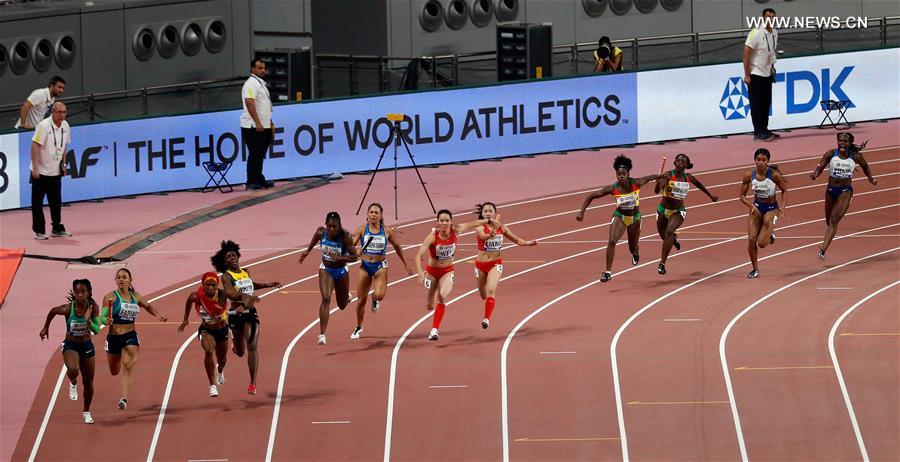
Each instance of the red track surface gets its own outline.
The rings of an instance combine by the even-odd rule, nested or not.
[[[866,153],[880,181],[877,188],[857,179],[853,204],[824,263],[815,258],[815,244],[821,241],[823,186],[805,178],[814,160],[781,163],[790,180],[788,219],[778,223],[778,243],[760,252],[761,279],[747,280],[746,211],[735,199],[744,168],[696,175],[722,199],[713,205],[697,190],[688,199],[688,217],[679,235],[685,247],[671,256],[666,277],[655,274],[660,245],[651,213],[658,202],[645,187],[642,264],[632,269],[625,247],[620,247],[611,283],[599,284],[611,206],[609,200],[595,203],[582,224],[573,220],[583,194],[499,207],[503,219],[521,237],[542,239],[540,246],[504,250],[505,269],[490,330],[480,329],[483,306],[472,278],[474,245],[463,246],[457,257],[456,285],[448,311],[437,344],[424,340],[431,322],[424,308],[424,290],[403,274],[401,262],[392,256],[389,292],[378,315],[367,311],[363,339],[351,342],[355,304],[331,317],[327,347],[315,346],[316,324],[292,347],[292,340],[317,317],[318,287],[314,276],[265,297],[261,305],[259,396],[246,396],[246,359],[230,356],[219,398],[209,399],[199,343],[190,340],[182,356],[177,354],[188,335],[173,336],[177,323],[141,325],[142,350],[128,411],[116,411],[120,382],[108,376],[102,354],[98,355],[93,427],[80,424],[80,404],[59,395],[37,452],[37,460],[146,460],[152,447],[154,460],[262,460],[266,459],[283,357],[288,354],[271,455],[276,460],[497,460],[508,454],[510,460],[622,460],[624,436],[630,460],[737,460],[742,439],[750,459],[859,460],[861,455],[828,351],[828,332],[840,315],[867,295],[898,280],[898,249],[900,242],[900,150],[886,149]],[[880,335],[837,336],[835,345],[863,439],[873,460],[900,460],[896,436],[900,433],[898,289],[894,287],[854,310],[836,332]],[[12,460],[29,459],[62,365],[58,355],[48,368]],[[315,274],[316,261],[298,268],[294,254],[252,266],[253,279],[292,282]],[[719,354],[723,333],[732,320],[760,299],[780,290],[736,320],[724,344],[741,430],[737,430]],[[153,303],[171,318],[181,317],[186,288]],[[432,223],[401,227],[401,243],[419,243]],[[164,395],[169,399],[157,439],[153,442]],[[170,394],[165,395],[174,359],[178,357]],[[355,288],[358,266],[351,267],[351,284]]]

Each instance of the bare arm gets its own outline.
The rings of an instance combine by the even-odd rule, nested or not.
[[[416,256],[415,262],[418,276],[418,280],[419,284],[422,284],[424,280],[424,273],[422,267],[422,258],[426,256],[429,248],[434,242],[434,233],[429,233],[418,250]]]
[[[46,340],[49,336],[49,326],[53,318],[58,315],[64,316],[68,313],[69,304],[64,304],[66,305],[61,305],[51,308],[48,313],[46,318],[45,323],[39,334],[41,340]]]
[[[248,112],[253,120],[255,127],[256,131],[260,132],[264,130],[263,125],[260,120],[255,106],[255,100],[251,98],[245,98],[244,101],[246,105]]]
[[[188,321],[191,309],[196,301],[196,292],[190,293],[185,302],[184,315],[183,320],[178,329],[178,333],[183,332],[184,328],[190,323]]]
[[[786,197],[788,188],[787,187],[787,180],[780,174],[781,173],[777,171],[772,173],[772,178],[773,182],[781,189],[781,204],[780,202],[781,217],[785,220],[785,209],[787,208],[787,204]]]
[[[31,178],[38,179],[40,176],[38,169],[41,148],[42,146],[36,142],[32,141],[31,146],[31,161],[32,165],[31,170]]]
[[[343,235],[343,242],[345,247],[348,251],[348,255],[338,255],[334,256],[335,260],[339,262],[346,263],[344,264],[354,262],[358,260],[358,256],[356,248],[353,244],[353,240],[350,233],[344,232]]]
[[[160,313],[149,303],[144,301],[140,295],[136,293],[133,294],[137,301],[138,305],[148,311],[152,315],[162,322],[167,322],[168,318]]]
[[[656,180],[656,183],[654,187],[654,193],[656,194],[660,194],[664,187],[665,187],[666,181],[665,177],[661,176]]]
[[[369,225],[365,224],[360,226],[354,232],[352,236],[353,240],[353,245],[354,247],[358,245],[360,245],[361,239],[364,233],[365,228]],[[365,246],[365,243],[361,244]]]
[[[751,68],[750,64],[752,56],[754,49],[750,47],[745,45],[743,52],[742,58],[744,73],[744,80],[745,84],[749,85],[750,83]]]
[[[456,225],[455,224],[456,233],[460,234],[474,228],[480,227],[485,224],[489,224],[499,221],[499,215],[496,220],[486,219],[481,219]]]
[[[20,128],[27,129],[35,128],[28,123],[27,118],[28,114],[33,106],[31,102],[27,98],[21,107],[20,112],[20,118],[19,122],[20,124]]]
[[[409,275],[412,275],[412,271],[403,254],[402,246],[396,239],[396,235],[392,228],[386,226],[386,232],[388,240],[395,250],[399,259],[400,259],[403,264]]]
[[[613,71],[617,71],[621,68],[620,67],[623,57],[623,53],[620,53],[612,57],[612,59],[607,58],[607,61]]]
[[[719,197],[709,192],[703,184],[691,174],[687,174],[687,177],[692,184],[693,184],[710,198],[712,202],[717,202]]]
[[[663,174],[654,174],[646,176],[635,179],[636,183],[640,188],[651,181],[655,181],[661,179],[665,179],[668,177]]]
[[[868,181],[873,185],[877,185],[877,178],[874,177],[867,162],[861,153],[854,154],[854,159],[861,168],[867,177]]]
[[[313,248],[321,239],[323,232],[324,234],[325,228],[323,227],[319,227],[313,236],[306,250],[302,252],[298,261],[299,264],[302,264],[309,254]]]
[[[829,162],[832,155],[832,151],[826,151],[823,155],[822,159],[818,163],[815,168],[813,172],[811,172],[810,177],[811,180],[815,180],[824,170],[827,166]]]
[[[756,209],[753,206],[752,202],[748,200],[746,196],[749,191],[751,182],[751,171],[744,174],[741,186],[739,198],[741,202],[751,210],[751,212]]]
[[[503,227],[503,235],[520,246],[533,246],[538,244],[538,240],[525,240],[519,237],[512,232],[508,227]]]
[[[584,200],[581,208],[579,212],[576,217],[576,221],[582,221],[585,213],[588,207],[592,201],[598,198],[602,197],[611,193],[613,188],[610,186],[606,186],[597,191],[590,193],[586,196]]]

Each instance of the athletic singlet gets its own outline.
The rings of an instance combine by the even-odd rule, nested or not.
[[[450,260],[454,258],[458,238],[453,229],[451,229],[449,238],[445,240],[441,239],[439,230],[435,229],[434,234],[435,238],[434,243],[429,246],[429,253],[432,258],[443,261]]]
[[[130,302],[123,301],[117,289],[114,293],[116,298],[110,311],[113,324],[133,324],[140,311],[139,306],[135,299],[134,295],[130,294],[131,298]]]
[[[839,154],[839,150],[835,149],[829,164],[829,173],[830,177],[838,179],[850,179],[857,164],[852,155],[846,159],[841,158]]]
[[[232,276],[234,288],[238,291],[249,296],[254,295],[254,285],[248,273],[241,267],[240,272],[234,272],[230,270],[226,270],[227,273]]]
[[[479,251],[498,252],[501,250],[503,243],[503,229],[501,227],[496,229],[496,234],[491,238],[483,241],[476,233],[477,241],[477,246]],[[485,224],[483,226],[486,233],[490,234],[490,228]]]
[[[348,251],[345,246],[342,238],[344,232],[343,228],[339,234],[340,242],[330,240],[327,236],[327,230],[323,231],[319,246],[320,246],[323,261],[327,261],[331,262],[335,260],[330,256],[329,253],[334,253],[342,255],[347,255]]]
[[[684,175],[683,181],[677,178],[676,171],[672,170],[669,178],[663,190],[662,196],[684,201],[690,189],[690,184],[687,178],[687,174]]]
[[[755,168],[751,172],[751,187],[754,194],[757,199],[767,199],[775,196],[776,192],[776,185],[772,179],[772,169],[768,167],[763,181],[757,180],[757,173]]]
[[[365,247],[363,254],[373,256],[384,256],[386,253],[386,247],[387,243],[386,232],[383,224],[379,224],[379,233],[372,233],[368,230],[370,225],[366,224],[362,239],[362,246]]]
[[[633,179],[629,179],[630,191],[620,191],[618,188],[618,181],[614,186],[612,193],[616,200],[617,208],[621,210],[632,210],[639,206],[639,201],[640,187],[635,183]]]
[[[85,312],[85,315],[81,316],[77,316],[75,313],[75,301],[72,301],[70,307],[70,313],[66,320],[67,328],[67,334],[71,336],[89,336],[90,334],[87,317],[89,310]]]
[[[205,324],[214,324],[218,322],[227,320],[227,309],[226,307],[227,299],[223,298],[219,299],[219,291],[217,288],[213,298],[207,297],[202,285],[197,292],[195,303],[195,309]]]

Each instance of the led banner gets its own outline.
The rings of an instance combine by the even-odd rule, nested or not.
[[[783,59],[777,61],[769,129],[792,128],[819,125],[825,115],[819,103],[824,100],[843,100],[853,102],[846,115],[850,122],[900,117],[900,48]],[[746,86],[743,81],[742,63],[729,64],[638,73],[638,136],[640,142],[645,142],[724,134],[753,132]],[[836,110],[831,117],[837,121],[838,114]]]
[[[263,168],[268,179],[276,179],[370,170],[375,167],[382,149],[390,142],[392,123],[385,117],[390,113],[406,114],[400,128],[417,164],[439,164],[524,154],[633,143],[637,140],[636,74],[621,74],[474,88],[307,103],[274,107],[273,119],[276,126],[274,142]],[[246,180],[246,153],[240,140],[239,110],[106,123],[73,127],[68,163],[69,176],[63,178],[63,201],[69,201],[203,187],[208,178],[201,164],[205,161],[236,160],[227,180],[238,185]],[[18,154],[17,162],[6,161],[2,209],[30,206],[30,186],[17,178],[28,178],[31,131],[3,136],[3,152]],[[412,165],[402,145],[398,155],[398,167]],[[393,147],[389,149],[381,168],[393,166]]]

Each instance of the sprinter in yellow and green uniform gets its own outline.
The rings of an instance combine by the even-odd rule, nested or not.
[[[582,221],[586,210],[593,200],[611,194],[616,198],[616,206],[609,230],[609,239],[606,251],[606,269],[601,278],[601,282],[608,282],[612,277],[611,271],[615,255],[615,246],[622,235],[627,230],[629,247],[632,257],[632,265],[637,265],[639,261],[639,249],[638,244],[640,236],[641,214],[639,209],[640,197],[640,188],[649,182],[665,176],[661,175],[651,175],[635,179],[631,178],[632,161],[624,155],[620,155],[615,158],[613,165],[616,172],[617,182],[587,195],[575,220]]]

